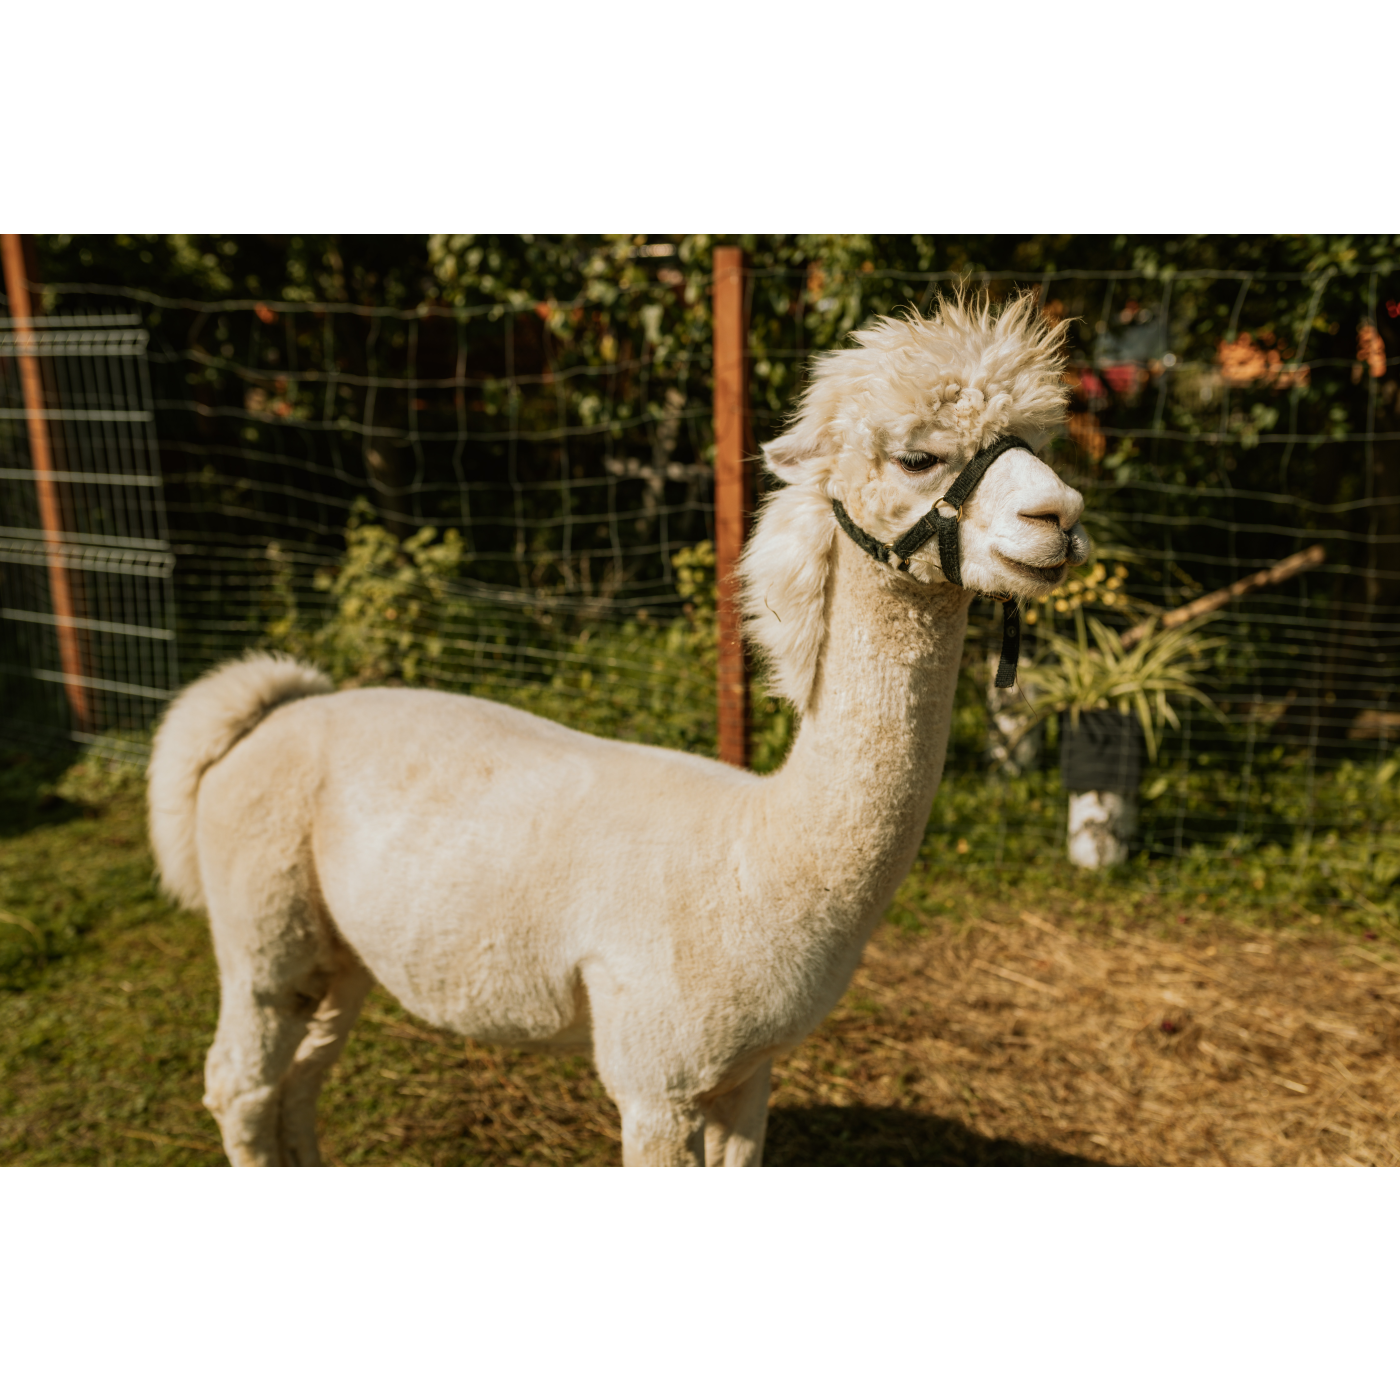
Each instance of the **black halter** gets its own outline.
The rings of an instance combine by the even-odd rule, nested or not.
[[[833,500],[833,509],[839,524],[854,543],[877,560],[906,573],[913,555],[937,534],[940,569],[948,583],[963,587],[960,569],[959,527],[964,504],[990,467],[1006,451],[1019,448],[1034,454],[1028,444],[1016,436],[1004,435],[976,454],[932,508],[891,545],[886,545],[864,531],[852,520],[841,501]],[[1003,630],[1002,649],[994,687],[1008,690],[1015,685],[1020,646],[1019,603],[1009,595],[1003,601]],[[946,505],[954,510],[952,515],[943,515],[939,508]]]

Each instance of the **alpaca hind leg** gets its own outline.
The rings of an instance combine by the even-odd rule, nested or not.
[[[289,1165],[310,1166],[321,1165],[315,1123],[316,1103],[323,1081],[343,1049],[374,979],[362,965],[347,953],[344,965],[337,972],[309,1023],[283,1082],[281,1099],[280,1156]]]
[[[311,1013],[320,998],[304,1000],[283,989],[257,985],[251,978],[231,978],[226,970],[222,978],[219,1026],[206,1060],[204,1104],[218,1121],[227,1157],[234,1166],[279,1165],[283,1162],[280,1137],[282,1081],[306,1033]]]
[[[282,1101],[286,1078],[315,1015],[342,965],[320,922],[295,909],[288,913],[274,911],[260,919],[247,916],[247,910],[211,911],[211,930],[220,968],[220,1014],[215,1039],[207,1058],[205,1104],[218,1121],[229,1160],[235,1165],[278,1165],[287,1163],[281,1133]]]
[[[707,1166],[761,1166],[768,1111],[772,1063],[771,1059],[762,1063],[744,1084],[705,1103],[705,1162]]]

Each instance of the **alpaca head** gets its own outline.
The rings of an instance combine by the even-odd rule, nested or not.
[[[809,698],[824,637],[824,596],[836,530],[831,501],[839,498],[856,524],[880,541],[892,542],[930,510],[976,452],[1008,433],[1038,447],[1064,417],[1063,327],[1051,327],[1037,315],[1032,298],[1024,295],[996,316],[986,303],[943,302],[930,317],[882,318],[855,335],[856,347],[829,353],[818,361],[797,417],[785,434],[764,448],[766,466],[788,486],[769,498],[744,559],[745,604],[752,634],[771,661],[775,688],[802,710]],[[1039,598],[1063,581],[1069,566],[1087,557],[1088,541],[1080,525],[1083,498],[1026,449],[1012,449],[999,456],[964,506],[959,535],[962,577],[969,601],[973,592]],[[912,558],[908,575],[921,585],[945,587],[934,539]]]

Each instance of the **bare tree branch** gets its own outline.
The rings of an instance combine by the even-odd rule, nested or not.
[[[1273,566],[1250,575],[1224,588],[1203,596],[1184,606],[1166,613],[1155,619],[1156,626],[1162,629],[1177,627],[1199,616],[1217,610],[1245,593],[1279,583],[1297,574],[1314,568],[1324,562],[1327,553],[1322,545],[1314,545],[1281,561]],[[1130,647],[1141,641],[1153,629],[1154,621],[1148,621],[1130,629],[1121,635],[1123,646]]]

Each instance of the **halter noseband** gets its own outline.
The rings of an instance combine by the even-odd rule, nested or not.
[[[1019,448],[1035,455],[1027,443],[1016,436],[1004,435],[976,454],[931,509],[889,546],[864,531],[851,518],[840,500],[833,500],[833,509],[839,524],[852,541],[873,558],[902,572],[908,572],[912,556],[937,534],[940,570],[948,582],[963,587],[960,569],[959,527],[965,503],[992,464],[1006,451]],[[1002,649],[994,686],[999,689],[1010,689],[1015,685],[1020,646],[1019,603],[1009,595],[1003,601],[1003,628]],[[954,514],[942,515],[940,506],[950,506]]]

